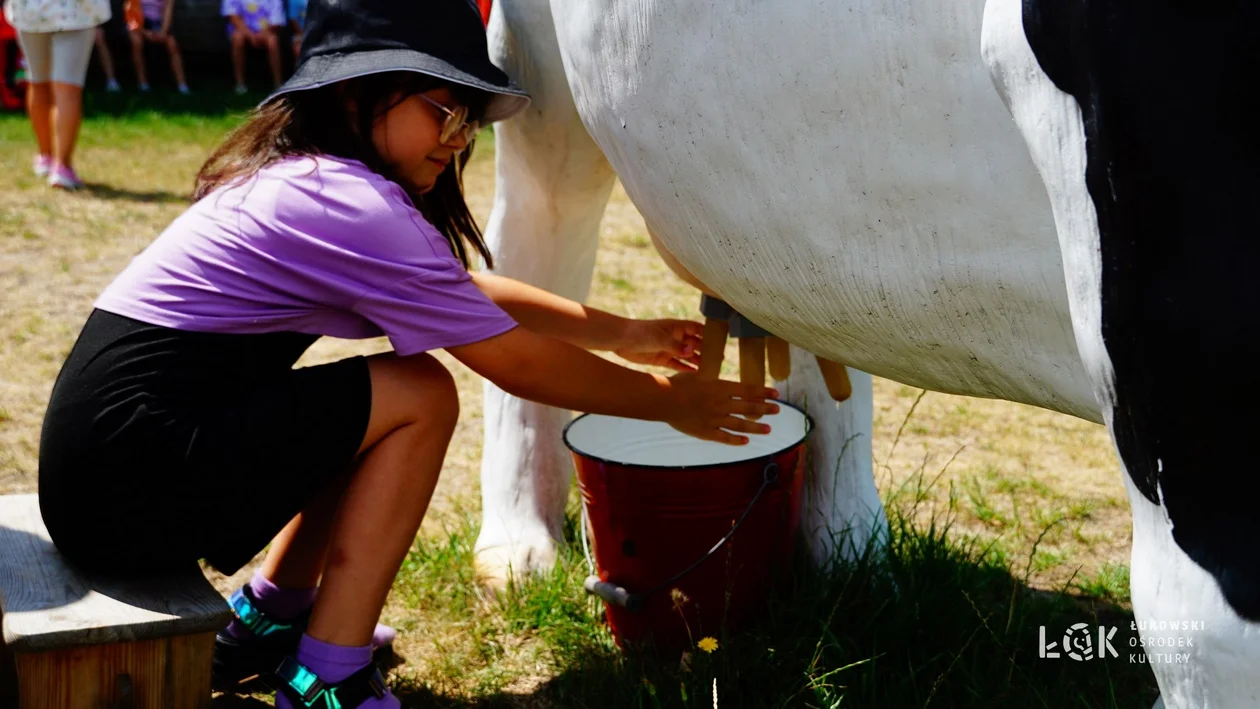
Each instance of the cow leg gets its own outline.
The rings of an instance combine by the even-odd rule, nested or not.
[[[792,346],[792,371],[787,380],[775,383],[784,399],[803,409],[813,418],[815,427],[808,445],[810,469],[802,522],[813,560],[821,566],[838,559],[850,560],[860,555],[870,542],[879,543],[886,539],[887,519],[874,481],[872,459],[873,394],[872,378],[868,373],[848,369],[854,392],[848,400],[838,403],[830,396],[814,355]]]
[[[983,50],[996,86],[1010,109],[1046,185],[1055,216],[1078,349],[1121,458],[1133,517],[1130,594],[1142,644],[1122,660],[1148,662],[1161,690],[1161,704],[1169,709],[1260,707],[1260,572],[1254,547],[1256,486],[1249,472],[1236,463],[1249,455],[1252,410],[1237,405],[1260,387],[1251,374],[1254,348],[1238,337],[1239,327],[1220,327],[1210,318],[1250,300],[1250,271],[1212,273],[1250,263],[1250,252],[1215,229],[1221,225],[1245,234],[1254,230],[1235,205],[1210,202],[1224,192],[1201,176],[1222,177],[1220,170],[1196,170],[1173,159],[1223,155],[1249,157],[1229,130],[1240,128],[1226,119],[1229,93],[1211,102],[1189,93],[1179,99],[1196,110],[1175,113],[1176,123],[1158,123],[1166,106],[1141,103],[1164,95],[1167,85],[1197,86],[1179,75],[1218,76],[1228,66],[1255,57],[1247,22],[1224,13],[1203,16],[1214,23],[1210,46],[1241,47],[1236,57],[1195,46],[1165,62],[1160,48],[1183,35],[1182,16],[1167,6],[1024,0],[990,0],[985,11]],[[1175,374],[1197,363],[1235,374],[1226,388]],[[1226,184],[1253,192],[1254,160],[1242,171],[1224,174]],[[1234,288],[1213,307],[1196,307],[1200,293]],[[1230,257],[1206,264],[1195,256],[1228,248]],[[1170,217],[1177,214],[1212,214],[1202,226]],[[1181,328],[1187,315],[1195,326],[1174,337],[1163,328]],[[1175,279],[1160,270],[1170,257],[1177,264]],[[1179,151],[1185,135],[1195,135],[1193,151]],[[1182,55],[1208,65],[1179,64]],[[1231,358],[1245,353],[1246,364]]]
[[[565,78],[548,3],[541,0],[496,0],[487,33],[493,61],[515,78],[532,97],[532,106],[509,122],[496,124],[496,192],[485,236],[495,262],[494,273],[518,279],[580,302],[587,298],[596,256],[599,224],[616,176],[580,121]],[[570,480],[571,461],[561,441],[562,429],[572,413],[519,399],[488,382],[484,386],[484,445],[482,457],[482,528],[475,548],[478,574],[491,587],[501,587],[511,575],[548,567],[554,562],[556,541],[560,539]]]
[[[1160,687],[1162,705],[1170,709],[1196,709],[1206,707],[1228,709],[1260,706],[1260,680],[1255,673],[1260,664],[1260,624],[1243,621],[1223,599],[1216,579],[1184,553],[1173,538],[1173,526],[1163,506],[1149,502],[1126,473],[1126,482],[1133,514],[1133,543],[1130,573],[1130,592],[1134,613],[1146,651],[1147,659]],[[1116,648],[1122,659],[1141,658],[1142,648]]]

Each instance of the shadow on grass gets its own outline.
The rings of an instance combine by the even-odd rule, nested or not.
[[[213,87],[186,95],[172,91],[156,90],[148,92],[126,91],[115,93],[91,91],[84,94],[84,118],[109,117],[123,117],[141,113],[155,113],[169,116],[173,115],[196,116],[215,118],[245,114],[265,98],[266,94],[255,92],[239,95],[224,87]]]
[[[602,609],[580,592],[586,564],[570,549],[556,571],[509,593],[492,612],[505,619],[479,640],[492,647],[503,628],[543,641],[552,670],[533,684],[518,677],[501,680],[475,700],[458,699],[440,690],[445,679],[422,677],[397,681],[394,691],[411,707],[712,707],[715,681],[721,707],[824,707],[898,709],[913,707],[1128,708],[1149,709],[1158,692],[1148,666],[1131,660],[1131,611],[1105,600],[1029,588],[1024,573],[996,561],[985,549],[947,537],[948,521],[913,524],[894,511],[887,544],[854,561],[838,561],[830,571],[813,571],[805,559],[798,560],[796,574],[778,588],[758,621],[738,632],[721,635],[719,648],[711,654],[692,649],[685,663],[680,653],[665,654],[650,648],[624,653],[617,650],[601,617]],[[1093,656],[1072,660],[1064,649],[1064,632],[1079,622],[1086,624]],[[1116,630],[1108,639],[1116,654],[1100,658],[1099,625]],[[1040,657],[1042,625],[1050,652],[1060,651],[1060,658]],[[1081,636],[1073,635],[1074,648],[1083,652]]]
[[[85,190],[94,197],[107,200],[122,200],[146,203],[190,203],[189,197],[164,190],[138,191],[101,183],[87,182],[84,186]]]

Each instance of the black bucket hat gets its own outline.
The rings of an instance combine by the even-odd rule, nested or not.
[[[371,74],[393,71],[414,71],[488,92],[491,96],[481,120],[486,123],[505,119],[527,107],[530,97],[489,61],[484,27],[480,13],[471,0],[309,0],[303,39],[294,75],[266,100],[288,93],[316,88],[338,81]]]

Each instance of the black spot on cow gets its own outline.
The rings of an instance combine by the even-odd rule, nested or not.
[[[1244,618],[1260,622],[1260,351],[1260,133],[1260,3],[1249,0],[1206,2],[1195,0],[1023,0],[1024,30],[1041,67],[1059,88],[1075,97],[1083,113],[1088,161],[1085,180],[1099,219],[1102,266],[1102,335],[1115,370],[1113,430],[1122,459],[1143,496],[1166,507],[1179,547],[1216,578],[1229,604]]]

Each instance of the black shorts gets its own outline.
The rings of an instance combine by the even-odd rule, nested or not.
[[[39,497],[43,519],[56,546],[75,563],[105,573],[138,574],[187,567],[203,559],[225,574],[233,574],[257,553],[330,482],[351,470],[367,428],[372,403],[367,361],[361,357],[296,370],[291,367],[318,336],[295,333],[247,334],[197,333],[156,326],[98,310],[92,313],[55,383],[43,427],[40,446]]]

